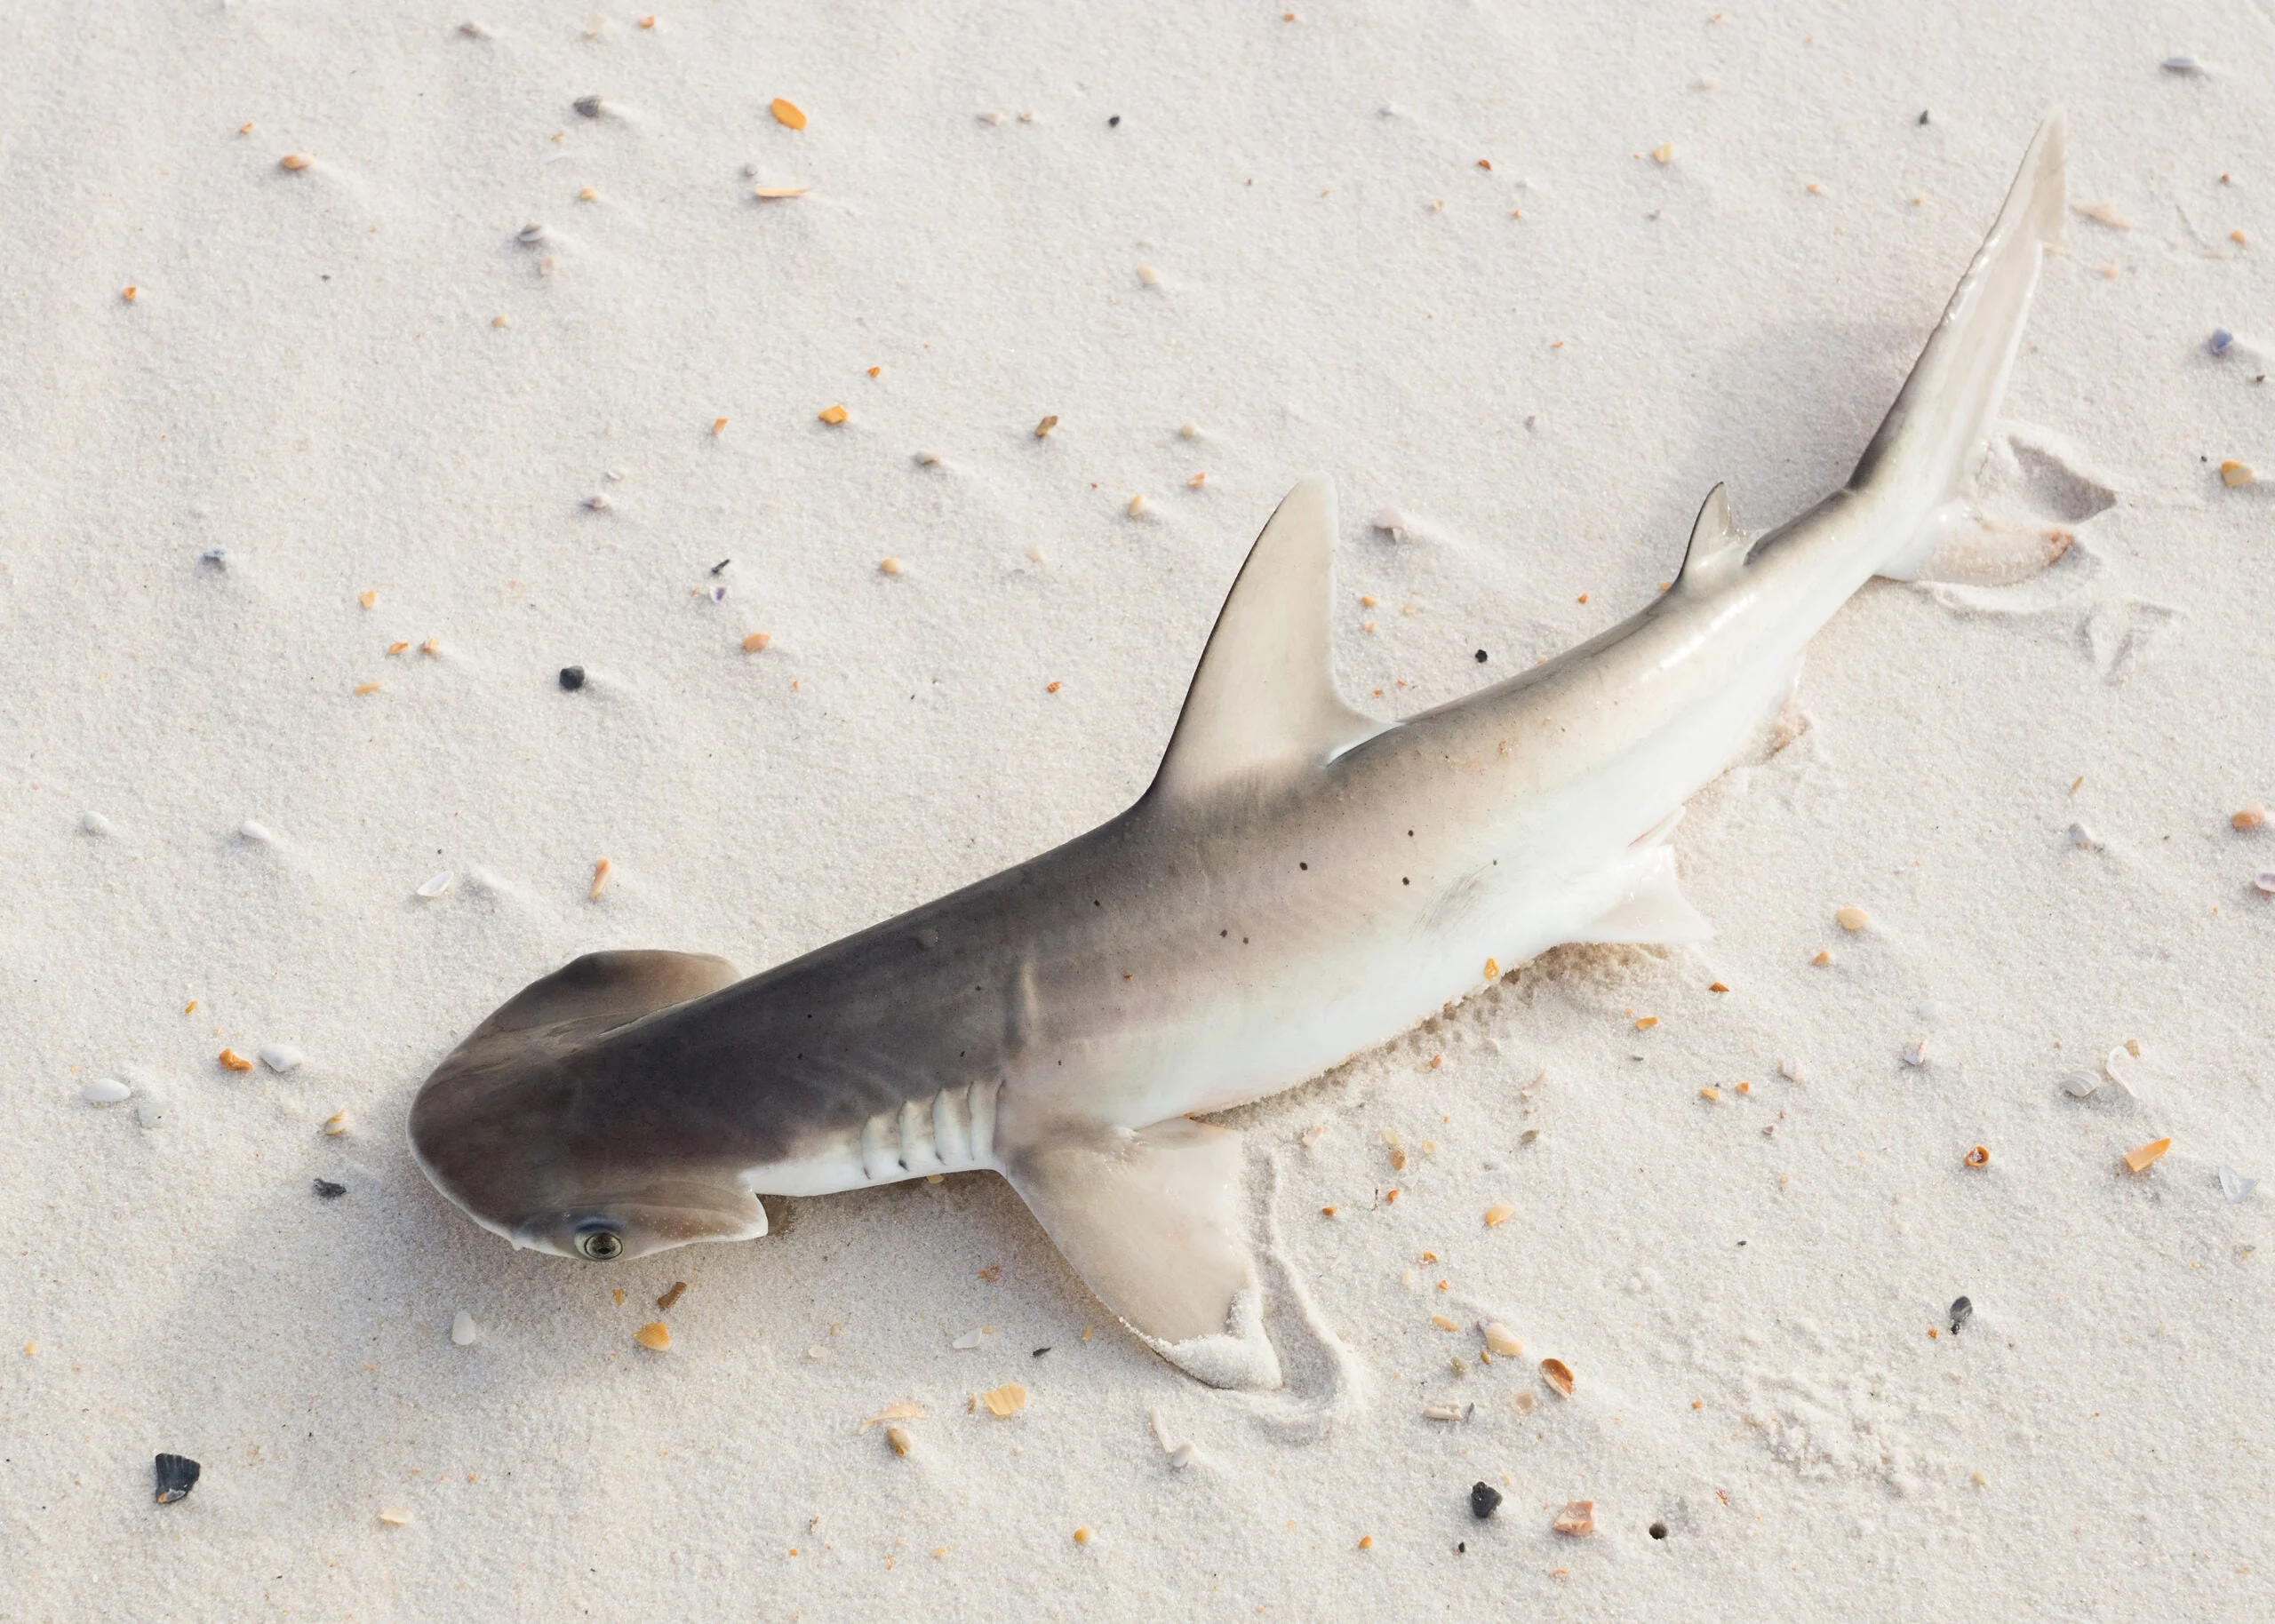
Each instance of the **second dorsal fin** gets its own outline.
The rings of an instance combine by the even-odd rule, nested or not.
[[[1696,517],[1676,586],[1697,589],[1719,584],[1744,561],[1750,540],[1731,527],[1725,486],[1720,482],[1709,492]]]
[[[1344,703],[1333,681],[1329,629],[1332,554],[1337,526],[1335,488],[1324,474],[1303,479],[1281,503],[1256,541],[1210,635],[1151,793],[1169,798],[1200,794],[1226,782],[1275,775],[1323,763],[1338,751],[1377,730],[1377,725]]]

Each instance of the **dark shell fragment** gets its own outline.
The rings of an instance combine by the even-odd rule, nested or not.
[[[186,1498],[196,1485],[202,1469],[199,1461],[180,1455],[162,1453],[156,1455],[154,1465],[155,1497],[157,1504],[169,1504]]]

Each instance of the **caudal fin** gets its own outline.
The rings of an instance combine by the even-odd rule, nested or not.
[[[2043,251],[2060,243],[2066,219],[2064,115],[2055,108],[2042,122],[1996,221],[1966,273],[1899,394],[1848,480],[1848,490],[1915,509],[1924,517],[1919,530],[1879,566],[1879,573],[1902,579],[1917,578],[1940,549],[1981,528],[1968,499],[1975,474],[1982,465],[2040,273]]]

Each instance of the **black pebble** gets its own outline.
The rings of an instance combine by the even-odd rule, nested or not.
[[[314,1192],[318,1198],[329,1200],[337,1198],[347,1194],[347,1186],[331,1181],[319,1178],[311,1181]]]
[[[1032,1357],[1039,1358],[1048,1354],[1052,1349],[1049,1345],[1033,1349]]]
[[[1488,662],[1489,655],[1487,650],[1481,649],[1475,651],[1475,661],[1481,665]]]
[[[1922,126],[1928,125],[1930,122],[1930,116],[1929,110],[1923,109],[1918,119],[1918,123]]]
[[[1954,1300],[1950,1308],[1950,1329],[1955,1336],[1973,1316],[1974,1307],[1969,1298],[1963,1295]]]
[[[560,686],[564,691],[577,691],[584,685],[586,679],[585,669],[579,665],[561,668],[558,680]]]
[[[1503,1494],[1485,1482],[1480,1481],[1473,1485],[1469,1497],[1470,1508],[1474,1517],[1481,1521],[1492,1517],[1503,1501]]]
[[[1121,115],[1110,115],[1108,121],[1109,128],[1118,127],[1121,122]]]
[[[197,1483],[201,1471],[200,1462],[180,1455],[162,1453],[156,1455],[154,1464],[155,1496],[157,1504],[169,1504],[187,1497]]]
[[[1648,1527],[1648,1533],[1654,1540],[1664,1540],[1668,1535],[1668,1526],[1663,1522],[1655,1522]]]
[[[579,98],[573,104],[575,111],[581,116],[590,119],[599,119],[603,109],[603,99],[595,94]]]

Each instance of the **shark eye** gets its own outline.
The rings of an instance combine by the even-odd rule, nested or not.
[[[588,1260],[605,1262],[618,1258],[623,1251],[623,1241],[614,1230],[604,1229],[593,1229],[579,1234],[575,1243],[579,1252]]]

